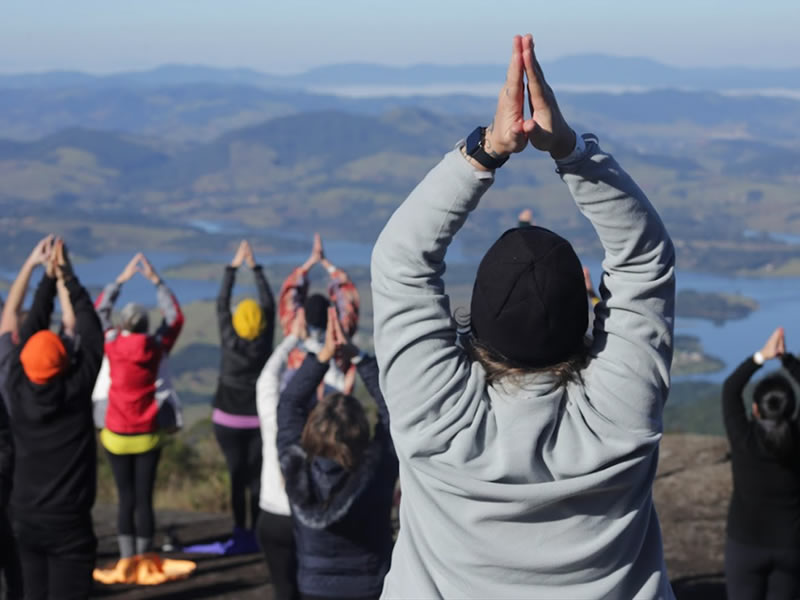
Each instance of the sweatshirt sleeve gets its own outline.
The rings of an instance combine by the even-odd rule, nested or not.
[[[220,338],[220,342],[223,347],[229,349],[235,349],[239,338],[233,327],[230,305],[232,290],[234,284],[236,272],[236,268],[231,266],[226,266],[224,274],[217,299],[217,305],[216,309]]]
[[[72,390],[68,393],[68,397],[85,399],[90,403],[91,393],[101,366],[104,349],[104,334],[98,314],[92,304],[89,294],[76,277],[72,277],[65,283],[76,318],[75,330],[79,341],[79,358],[76,372],[72,374],[68,382]]]
[[[328,364],[323,364],[318,361],[316,355],[309,354],[280,396],[277,415],[278,423],[277,444],[279,457],[283,455],[291,446],[300,444],[302,433],[309,415],[316,402],[316,388],[321,383],[328,368]]]
[[[299,266],[287,277],[282,286],[279,294],[278,307],[279,318],[282,329],[284,335],[288,335],[291,331],[295,316],[304,303],[308,292],[309,282],[306,274]]]
[[[41,330],[49,329],[54,305],[54,299],[56,292],[56,279],[45,274],[39,284],[34,295],[32,304],[27,316],[21,323],[19,329],[19,348],[21,349],[32,335]]]
[[[298,344],[298,338],[291,335],[283,339],[267,361],[258,378],[256,385],[257,411],[262,424],[262,433],[264,423],[275,423],[276,415],[280,392],[280,378],[288,360],[289,353]]]
[[[113,327],[112,316],[113,307],[119,295],[121,288],[121,284],[115,282],[107,284],[95,302],[95,308],[99,317],[103,331],[107,332],[111,331]]]
[[[275,300],[271,288],[261,265],[256,265],[253,269],[253,275],[258,292],[260,305],[266,325],[261,334],[261,338],[265,340],[269,347],[267,353],[271,351],[274,336],[275,326]]]
[[[177,299],[171,290],[161,281],[157,287],[157,300],[159,308],[163,316],[163,321],[156,334],[164,353],[168,354],[176,342],[182,328],[184,321],[184,317]]]
[[[456,326],[451,316],[450,303],[444,287],[445,255],[452,240],[493,180],[491,174],[476,171],[456,149],[449,153],[427,175],[392,216],[379,237],[373,250],[371,267],[374,319],[374,347],[380,374],[380,383],[391,418],[392,437],[398,452],[410,456],[427,456],[445,451],[454,436],[474,421],[485,385],[482,369],[472,369],[469,359],[456,342]]]
[[[722,394],[722,409],[724,425],[731,445],[735,445],[746,437],[749,427],[749,421],[744,407],[743,396],[744,389],[754,374],[761,367],[749,356],[736,369],[723,383]]]
[[[360,302],[359,294],[357,288],[345,271],[336,268],[331,275],[329,286],[329,295],[332,302],[336,308],[342,328],[348,337],[352,337],[356,332],[359,320]]]
[[[675,255],[672,242],[658,214],[645,195],[611,155],[602,151],[594,137],[587,135],[585,152],[573,163],[559,165],[558,171],[582,213],[592,224],[604,249],[603,274],[599,291],[601,300],[595,308],[594,340],[589,353],[589,363],[584,373],[585,390],[590,404],[599,414],[626,430],[647,433],[660,433],[662,429],[662,410],[668,394],[673,347],[675,284]]]

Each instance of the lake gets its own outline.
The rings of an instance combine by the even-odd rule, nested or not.
[[[742,360],[760,348],[771,332],[778,326],[785,326],[788,350],[800,353],[800,320],[796,317],[800,303],[800,278],[783,278],[779,279],[731,277],[678,270],[677,289],[692,289],[705,292],[724,292],[741,294],[755,299],[760,307],[746,318],[719,325],[701,319],[677,319],[676,332],[699,337],[706,352],[723,360],[727,366],[723,371],[713,374],[679,378],[720,382]],[[76,270],[83,283],[92,287],[100,287],[115,279],[132,254],[113,254],[76,265]],[[333,263],[342,266],[368,266],[372,246],[360,242],[327,240],[325,244],[326,254]],[[216,282],[171,279],[169,283],[182,303],[214,298],[218,290]],[[220,263],[220,273],[232,256],[187,254],[172,252],[149,252],[148,257],[159,271],[193,260],[209,260]],[[125,286],[120,302],[135,301],[151,304],[155,302],[153,287],[141,277],[136,277]],[[285,264],[300,265],[307,257],[307,252],[257,256],[265,264]],[[448,254],[450,264],[474,264],[475,259],[465,254],[462,247],[456,242]],[[599,259],[586,259],[585,263],[591,270],[596,285],[602,272]],[[294,239],[307,239],[308,235],[289,232],[271,232],[267,234]],[[9,278],[14,276],[13,266],[0,264],[0,277]],[[254,293],[246,286],[239,286],[237,292]],[[276,293],[280,282],[271,282]]]

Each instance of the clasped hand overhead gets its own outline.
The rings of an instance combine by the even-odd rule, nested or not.
[[[496,158],[523,151],[529,141],[534,148],[549,153],[555,160],[567,156],[575,146],[575,134],[562,115],[551,87],[547,83],[534,51],[534,42],[531,33],[524,36],[516,35],[513,40],[512,53],[504,86],[499,95],[495,117],[486,132],[485,151]],[[526,119],[524,106],[526,87],[530,118]]]

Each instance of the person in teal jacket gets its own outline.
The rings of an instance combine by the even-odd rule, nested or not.
[[[566,122],[536,60],[531,36],[517,37],[492,125],[477,129],[435,166],[391,217],[374,247],[371,266],[375,351],[399,464],[403,495],[400,511],[400,530],[383,590],[383,598],[673,598],[664,562],[660,528],[652,497],[673,348],[675,257],[672,241],[654,208],[632,179],[592,135],[578,136]],[[594,227],[605,253],[591,342],[585,337],[588,320],[587,295],[580,263],[568,240],[542,227],[515,228],[502,235],[480,262],[471,299],[470,333],[459,337],[443,280],[447,248],[491,185],[506,159],[529,144],[553,157],[556,169],[582,213]],[[525,87],[533,117],[524,119]]]

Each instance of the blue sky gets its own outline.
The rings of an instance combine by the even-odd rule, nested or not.
[[[402,65],[417,63],[499,63],[505,61],[511,34],[530,30],[536,38],[541,59],[588,52],[650,57],[670,64],[688,66],[749,65],[763,67],[800,66],[800,38],[795,30],[800,22],[800,3],[796,0],[674,0],[658,3],[651,0],[498,0],[466,0],[4,0],[0,14],[0,72],[35,71],[62,68],[102,72],[146,68],[169,62],[250,67],[269,72],[293,72],[324,64],[358,61]]]

